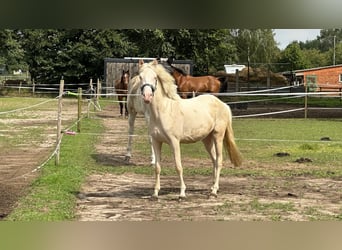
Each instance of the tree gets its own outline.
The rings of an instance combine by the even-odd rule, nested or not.
[[[235,37],[235,41],[238,52],[238,57],[241,63],[249,61],[253,63],[269,63],[275,61],[277,54],[278,56],[279,50],[277,47],[276,41],[274,39],[274,32],[270,29],[243,29],[239,30],[232,31]]]
[[[275,67],[271,64],[278,61],[280,51],[274,38],[274,34],[273,30],[269,29],[240,29],[238,30],[233,30],[232,33],[235,38],[235,42],[237,49],[238,63],[249,65],[257,65],[257,68],[261,66],[266,65],[272,69]]]
[[[326,53],[325,51],[326,63],[327,61],[326,65],[333,65],[335,61],[335,64],[342,64],[342,43],[340,42],[338,43],[336,43],[335,48],[330,48]],[[335,60],[334,57],[334,53],[335,55]]]
[[[302,69],[307,68],[308,64],[308,63],[305,58],[303,52],[300,48],[298,41],[294,41],[285,48],[286,49],[281,52],[279,63],[283,63],[280,67],[280,71],[288,71]]]
[[[17,39],[17,35],[16,32],[18,31],[6,29],[4,30],[0,30],[0,65],[3,65],[8,72],[13,72],[11,71],[20,69],[26,71],[28,66],[25,61],[24,56],[24,51],[21,46]]]
[[[89,81],[90,78],[101,78],[104,72],[103,63],[104,58],[109,57],[122,57],[127,55],[130,47],[130,43],[124,39],[114,30],[97,30],[93,29],[85,30],[81,29],[77,30],[65,30],[62,32],[61,43],[61,48],[58,54],[58,71],[63,73],[64,76],[70,81]]]
[[[328,54],[320,52],[318,49],[303,49],[302,52],[303,58],[305,58],[306,63],[306,67],[309,68],[321,67],[324,66],[329,65],[327,55]]]
[[[316,39],[318,40],[320,44],[319,48],[321,52],[326,52],[330,50],[330,49],[334,47],[334,39],[336,44],[342,41],[342,29],[322,29],[320,32],[320,36]]]
[[[61,72],[56,72],[54,67],[56,63],[57,54],[59,50],[59,43],[60,35],[58,30],[50,29],[45,30],[39,29],[25,29],[20,31],[20,38],[21,44],[25,52],[25,59],[28,65],[32,80],[39,82],[46,82],[57,81],[61,76]]]
[[[32,78],[37,82],[42,82],[46,83],[53,82],[58,82],[63,76],[66,81],[75,82],[88,82],[90,78],[101,78],[103,75],[103,60],[107,57],[121,57],[127,55],[131,49],[131,43],[114,30],[76,29],[61,30],[51,29],[47,30],[43,29],[27,29],[22,31],[21,39],[23,48],[25,49],[25,56],[26,60],[29,65]]]
[[[190,30],[191,36],[191,40],[192,48],[188,51],[190,51],[189,57],[194,59],[196,65],[196,70],[202,74],[212,74],[219,70],[223,69],[223,66],[225,63],[233,61],[236,57],[236,50],[235,46],[233,42],[233,38],[229,30],[221,29],[222,30],[209,29],[207,30]]]
[[[232,36],[229,30],[225,29],[142,29],[136,29],[134,30],[126,30],[120,31],[126,36],[128,40],[135,44],[136,54],[131,56],[148,57],[165,57],[174,56],[178,59],[190,59],[194,61],[194,75],[201,75],[215,72],[219,69],[222,69],[224,63],[229,62],[235,59],[235,46],[232,40]]]

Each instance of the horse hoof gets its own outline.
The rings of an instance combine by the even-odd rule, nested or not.
[[[211,192],[211,194],[210,192],[208,196],[209,200],[211,198],[217,198],[217,193],[216,193]]]
[[[178,199],[179,203],[180,202],[184,200],[186,200],[187,197],[185,196],[179,196]]]
[[[128,163],[129,163],[130,159],[130,157],[129,156],[125,156],[125,160],[124,161]]]
[[[158,196],[154,195],[153,194],[150,198],[151,201],[158,201],[159,200]]]

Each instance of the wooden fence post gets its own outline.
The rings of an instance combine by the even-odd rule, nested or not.
[[[97,101],[101,96],[101,84],[99,78],[97,78]]]
[[[32,88],[33,96],[35,95],[35,82],[33,78],[32,84]]]
[[[306,83],[305,87],[305,91],[304,106],[304,116],[305,120],[307,118],[308,106],[308,87]]]
[[[81,121],[82,109],[82,88],[78,88],[78,113],[77,128],[77,132],[81,132],[81,123],[80,119]]]
[[[58,107],[57,124],[57,128],[56,151],[55,165],[59,165],[60,155],[60,143],[62,136],[61,132],[62,120],[62,101],[64,89],[64,81],[62,78],[60,81],[59,95],[58,100]]]
[[[21,95],[22,81],[20,81],[19,86],[19,97]]]
[[[239,92],[239,71],[240,70],[236,69],[235,74],[235,92]]]

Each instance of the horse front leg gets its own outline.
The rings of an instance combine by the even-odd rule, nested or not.
[[[181,155],[180,146],[180,142],[176,140],[175,140],[171,143],[171,147],[173,151],[176,168],[177,172],[179,176],[180,184],[180,193],[179,198],[184,198],[186,197],[185,193],[186,187],[183,177],[183,168],[181,162]]]
[[[163,143],[155,141],[152,137],[152,143],[155,154],[155,160],[156,158],[155,167],[155,181],[154,192],[152,196],[152,198],[158,199],[158,195],[160,190],[160,181],[161,163],[160,165],[161,159],[161,150],[162,144]]]
[[[155,155],[152,143],[152,135],[151,137],[150,132],[148,132],[149,141],[151,149],[151,164],[152,166],[155,165],[156,160],[155,159]],[[147,127],[149,127],[150,120],[150,116],[148,112],[145,112],[144,114]]]
[[[120,110],[120,116],[123,116],[123,104],[120,100],[119,102]]]
[[[128,112],[127,103],[127,99],[124,105],[125,109],[125,117],[128,117]]]
[[[154,149],[152,145],[152,138],[149,134],[149,140],[151,147],[151,164],[152,166],[156,164],[156,161]]]
[[[131,157],[132,145],[134,129],[134,125],[136,116],[136,114],[135,112],[131,112],[128,117],[128,126],[129,124],[128,133],[128,137],[127,150],[125,158],[126,163],[127,162],[129,162]]]

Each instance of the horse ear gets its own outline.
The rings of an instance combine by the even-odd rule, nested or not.
[[[139,67],[143,65],[144,63],[143,59],[139,59],[139,65],[138,63]]]
[[[154,59],[152,63],[152,65],[157,65],[158,63],[157,59]]]

